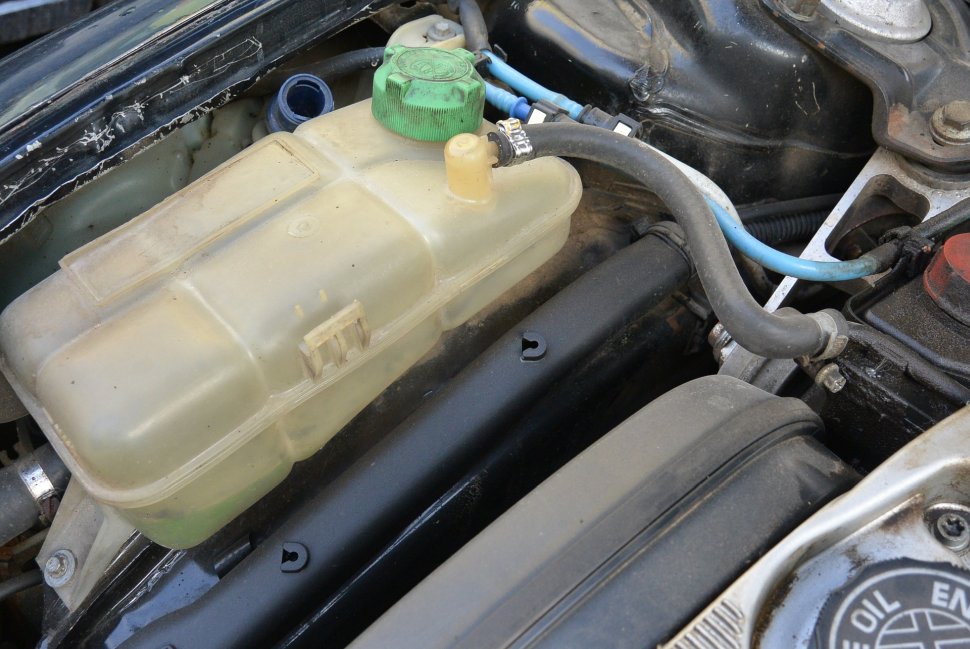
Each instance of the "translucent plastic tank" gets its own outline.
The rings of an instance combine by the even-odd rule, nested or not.
[[[367,101],[305,123],[293,134],[270,135],[146,213],[60,260],[61,270],[12,303],[0,317],[1,368],[76,477],[94,498],[115,508],[146,536],[168,547],[188,547],[202,541],[282,481],[295,462],[311,455],[386,387],[432,348],[442,331],[457,326],[552,256],[563,244],[582,189],[576,171],[559,159],[542,159],[494,172],[490,195],[476,202],[459,198],[448,190],[442,144],[414,142],[385,129],[372,118]]]

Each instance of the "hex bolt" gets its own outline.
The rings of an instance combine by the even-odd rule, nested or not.
[[[952,101],[937,109],[933,114],[931,120],[931,130],[934,140],[941,145],[962,145],[970,143],[970,101],[957,100]]]
[[[847,382],[845,378],[842,374],[837,364],[833,363],[829,363],[820,369],[815,377],[815,382],[832,393],[837,393],[843,389]]]
[[[46,583],[53,588],[57,588],[66,585],[73,577],[76,571],[77,565],[77,561],[75,556],[70,550],[64,549],[58,549],[50,555],[44,565],[44,578]]]
[[[445,41],[455,37],[457,33],[452,24],[445,20],[440,20],[432,24],[432,25],[428,30],[426,35],[429,40],[439,42]]]
[[[961,552],[970,546],[970,522],[965,512],[958,510],[947,510],[940,514],[932,527],[934,535],[941,544],[955,552]]]

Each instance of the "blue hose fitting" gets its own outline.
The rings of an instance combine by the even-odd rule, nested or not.
[[[530,111],[530,104],[528,99],[524,97],[518,97],[509,111],[509,116],[522,120],[527,119]]]
[[[529,101],[524,97],[517,96],[493,84],[486,82],[486,89],[485,98],[487,102],[511,117],[523,120],[527,119],[529,112]]]
[[[572,119],[578,120],[586,107],[560,94],[556,93],[535,82],[510,66],[491,51],[484,50],[480,52],[489,60],[488,69],[493,76],[524,95],[528,99],[534,101],[546,100],[566,110]]]
[[[334,107],[334,98],[329,86],[321,79],[313,75],[300,73],[292,76],[283,83],[268,107],[266,120],[268,132],[291,131],[304,122],[332,111]]]

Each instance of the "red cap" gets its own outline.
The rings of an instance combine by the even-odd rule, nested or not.
[[[970,234],[959,234],[949,238],[937,253],[924,273],[923,282],[925,289],[941,309],[962,323],[970,325]]]

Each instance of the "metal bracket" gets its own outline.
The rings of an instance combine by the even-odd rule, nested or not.
[[[800,258],[821,261],[837,261],[827,250],[828,239],[850,212],[858,200],[873,192],[873,187],[883,179],[892,179],[902,188],[925,200],[926,210],[922,220],[928,220],[966,198],[970,197],[970,183],[949,183],[920,174],[901,157],[880,147],[874,154],[801,254]],[[764,307],[773,312],[781,307],[799,280],[786,276]],[[873,283],[870,278],[858,282]]]
[[[29,458],[17,465],[18,474],[36,504],[42,519],[48,523],[52,520],[56,504],[51,501],[58,496],[57,490],[42,466],[34,458]]]
[[[967,569],[970,559],[936,540],[926,519],[936,503],[970,503],[970,461],[965,454],[970,433],[970,408],[965,408],[922,434],[866,477],[857,486],[816,513],[756,563],[664,647],[671,649],[693,646],[688,641],[717,621],[723,613],[723,602],[730,602],[736,610],[731,647],[810,647],[816,619],[828,595],[873,563],[904,557],[930,562],[943,562]]]

